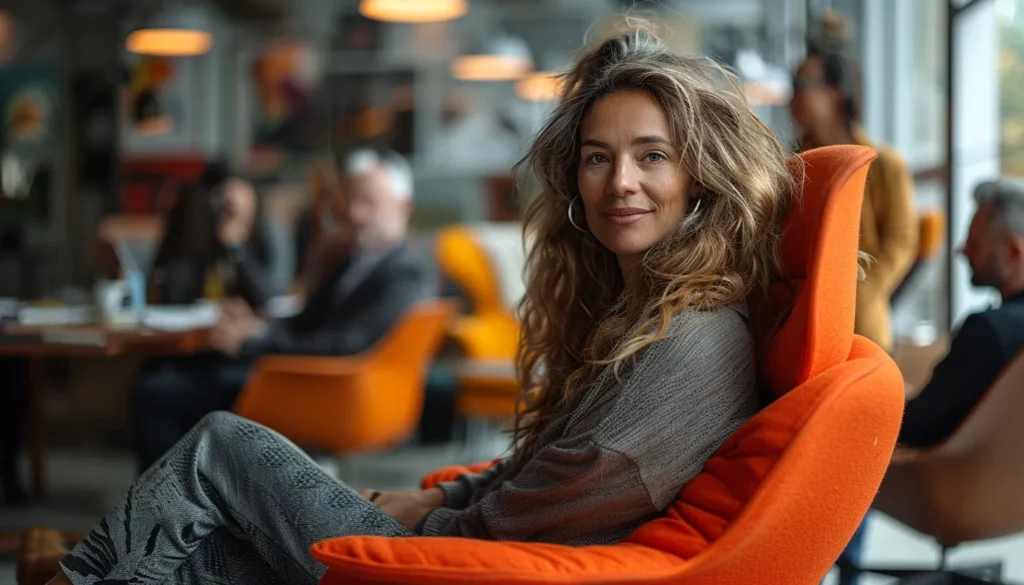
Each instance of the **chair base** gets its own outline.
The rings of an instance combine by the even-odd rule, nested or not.
[[[859,567],[857,572],[896,577],[901,585],[1011,585],[1011,583],[1002,580],[1003,563],[999,562],[990,564],[967,567],[961,567],[954,570],[937,570],[930,568],[897,568]]]

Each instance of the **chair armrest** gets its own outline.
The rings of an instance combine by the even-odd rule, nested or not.
[[[639,583],[678,574],[686,562],[679,557],[644,546],[626,543],[609,546],[574,547],[535,543],[502,542],[435,537],[392,538],[378,537],[343,537],[313,544],[312,553],[315,558],[330,568],[320,585],[344,585],[377,583],[418,585],[460,583],[506,585],[549,585],[553,583]]]
[[[891,461],[891,465],[896,466],[908,465],[917,461],[924,457],[929,450],[913,448],[897,447],[893,454]]]
[[[362,357],[333,357],[290,355],[270,355],[260,358],[256,366],[257,370],[264,373],[332,376],[350,376],[363,372],[368,366],[370,361]]]
[[[519,329],[513,317],[501,314],[463,316],[455,319],[450,327],[449,336],[460,348],[469,359],[503,359],[510,360],[514,358],[519,339]]]
[[[422,489],[429,489],[443,482],[453,481],[462,475],[482,472],[498,463],[498,459],[493,461],[481,462],[466,466],[462,465],[456,465],[444,467],[436,470],[429,473],[421,479],[421,485]]]

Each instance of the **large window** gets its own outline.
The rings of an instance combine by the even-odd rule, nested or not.
[[[999,0],[994,4],[998,22],[1000,42],[999,48],[1000,116],[1000,131],[1002,146],[1001,172],[1005,175],[1010,175],[1024,178],[1024,82],[1024,4],[1024,0]]]
[[[911,273],[894,303],[894,333],[900,342],[910,339],[927,344],[947,326],[948,295],[945,247],[941,243],[942,238],[926,237],[936,231],[942,232],[948,217],[944,177],[946,122],[946,45],[945,8],[943,0],[910,0],[895,2],[887,0],[864,0],[862,4],[861,49],[865,80],[865,127],[874,140],[894,148],[906,161],[914,178],[914,197],[922,232],[928,240],[916,268]]]

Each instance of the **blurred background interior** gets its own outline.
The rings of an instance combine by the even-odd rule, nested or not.
[[[0,313],[9,327],[3,353],[32,359],[34,385],[22,477],[36,495],[26,505],[0,508],[0,532],[37,524],[88,529],[135,477],[126,412],[131,381],[153,353],[194,351],[211,304],[149,312],[142,320],[159,340],[142,343],[122,330],[83,328],[98,286],[137,272],[146,275],[155,258],[168,212],[182,189],[200,182],[210,162],[219,161],[254,184],[263,197],[263,211],[302,247],[296,225],[315,199],[336,156],[355,147],[387,148],[406,156],[413,170],[415,203],[409,240],[436,260],[446,285],[463,297],[462,315],[410,395],[424,403],[423,414],[395,424],[394,435],[323,462],[357,487],[410,488],[424,472],[441,465],[499,455],[508,439],[500,430],[512,412],[515,387],[508,364],[516,341],[510,308],[522,289],[518,197],[510,172],[557,97],[558,86],[551,73],[563,70],[586,40],[599,38],[633,0],[470,0],[448,16],[390,12],[386,0],[0,0]],[[668,41],[686,52],[707,54],[736,68],[751,104],[784,143],[796,148],[798,136],[789,112],[793,72],[804,57],[809,28],[821,10],[837,10],[854,25],[853,49],[863,68],[863,127],[874,140],[893,146],[910,166],[921,233],[916,265],[893,300],[894,353],[909,386],[922,386],[959,320],[996,299],[971,285],[966,264],[957,256],[974,210],[972,187],[983,179],[1024,172],[1024,0],[667,0],[639,5],[671,31]],[[883,519],[870,526],[865,557],[876,562],[935,559],[929,540]],[[1024,580],[1024,540],[1018,537],[965,547],[956,558],[1004,557],[1006,575]],[[292,314],[303,298],[296,284],[267,305],[270,313]],[[193,34],[170,41],[146,33],[166,26],[185,27]],[[13,583],[13,557],[1,558],[0,583]],[[482,343],[471,329],[482,323],[501,340]],[[295,251],[296,275],[305,258]]]

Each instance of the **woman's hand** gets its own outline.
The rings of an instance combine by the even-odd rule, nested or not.
[[[248,183],[240,179],[230,179],[222,186],[224,202],[224,214],[218,225],[218,237],[221,243],[226,246],[238,246],[243,244],[248,240],[255,222],[257,206],[255,189]]]
[[[266,323],[254,314],[248,304],[240,299],[233,298],[225,301],[221,304],[221,316],[217,323],[210,332],[208,341],[209,347],[226,355],[234,356],[238,354],[246,340],[252,337],[260,335],[266,327]]]
[[[432,488],[427,490],[407,492],[377,492],[373,490],[362,490],[362,496],[370,500],[379,508],[405,526],[413,530],[430,510],[444,505],[444,494],[440,488]]]

